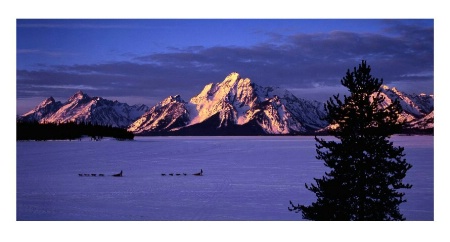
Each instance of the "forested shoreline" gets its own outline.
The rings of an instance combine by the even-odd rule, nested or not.
[[[104,137],[111,137],[120,140],[133,140],[136,135],[123,128],[79,122],[81,123],[72,122],[64,123],[51,123],[25,122],[17,121],[17,133],[16,140],[35,140],[39,141],[50,140],[77,140],[85,136],[89,137],[93,140],[99,141]],[[162,132],[148,133],[140,136],[312,136],[327,136],[330,134],[326,131],[318,132],[310,132],[301,134],[275,135],[255,133],[237,132],[232,133],[222,132],[215,133],[208,130],[211,132],[201,133],[186,133],[186,134],[174,132]],[[404,128],[397,134],[404,135],[434,135],[434,129],[416,129]]]
[[[35,140],[39,141],[50,140],[75,140],[80,139],[84,136],[87,136],[94,140],[98,141],[105,137],[111,137],[120,140],[134,140],[134,134],[122,128],[86,123],[78,123],[74,122],[62,123],[45,123],[41,124],[37,122],[17,122],[17,133],[16,140]]]

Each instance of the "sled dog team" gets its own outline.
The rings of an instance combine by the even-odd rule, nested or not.
[[[161,176],[165,176],[167,175],[172,176],[176,175],[174,176],[179,176],[184,175],[182,176],[186,176],[189,174],[183,173],[171,173],[165,174],[167,173],[162,173]],[[198,173],[195,173],[191,175],[198,176],[203,176],[203,170],[201,169],[202,170]]]
[[[80,174],[82,173],[78,174],[80,177],[85,176],[91,176],[96,177],[97,175],[97,174],[93,173],[89,174]],[[121,169],[121,172],[116,174],[114,174],[111,176],[118,177],[122,177],[123,172]],[[99,174],[98,174],[98,176],[103,177],[106,175],[101,173]]]
[[[88,173],[83,174],[79,173],[81,174],[77,174],[81,177],[85,176],[86,177],[91,177],[89,176],[96,177],[98,175],[99,177],[103,177],[106,175],[101,173],[99,174],[92,173],[90,174],[86,174]],[[170,173],[167,175],[172,176],[182,176],[180,175],[186,176],[189,174],[185,173]],[[116,174],[114,174],[111,176],[117,177],[121,177],[123,176],[123,172],[121,169],[121,172]],[[203,171],[201,168],[201,171],[197,173],[192,174],[192,175],[197,176],[203,176]],[[162,173],[161,176],[166,176],[166,173]]]

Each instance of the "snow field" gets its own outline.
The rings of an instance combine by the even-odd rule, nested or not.
[[[134,141],[118,141],[106,139],[99,142],[85,140],[77,141],[17,142],[17,220],[121,221],[284,221],[301,220],[301,215],[288,211],[289,202],[308,204],[315,200],[314,194],[306,190],[304,184],[313,182],[313,178],[322,176],[326,170],[322,161],[315,159],[314,137],[136,137]],[[433,136],[394,136],[394,145],[404,146],[407,161],[413,165],[405,181],[413,184],[413,188],[405,191],[408,202],[403,204],[401,210],[408,220],[433,220]],[[77,175],[105,173],[104,177],[81,177]],[[180,176],[161,176],[162,173],[180,173]],[[123,170],[123,177],[110,176]],[[194,176],[202,168],[205,176]]]

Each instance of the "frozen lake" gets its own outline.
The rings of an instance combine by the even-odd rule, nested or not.
[[[288,211],[290,199],[296,204],[309,204],[316,199],[313,193],[305,189],[304,184],[313,182],[313,177],[321,177],[326,169],[322,160],[316,160],[314,137],[136,137],[134,141],[116,141],[108,138],[98,142],[86,140],[76,141],[17,142],[17,220],[62,221],[70,220],[115,221],[282,221],[301,220],[301,215]],[[406,160],[414,166],[407,174],[405,181],[413,184],[413,188],[405,191],[408,202],[401,205],[401,211],[408,220],[434,220],[434,177],[433,136],[393,136],[394,145],[405,147]],[[101,174],[105,177],[81,177],[77,174]],[[201,169],[205,172],[203,177],[192,176]],[[162,173],[179,173],[181,176],[161,176]],[[123,177],[110,176],[123,170]]]

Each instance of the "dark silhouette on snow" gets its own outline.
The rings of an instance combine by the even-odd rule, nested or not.
[[[117,174],[112,175],[115,177],[122,177],[122,173],[123,175],[122,169],[121,172]]]
[[[101,177],[102,177],[106,176],[102,173],[98,174],[93,173],[89,174],[80,174],[82,173],[78,174],[78,176],[82,177],[85,176],[92,177],[96,177],[97,175]],[[120,173],[115,175],[114,176],[118,175],[116,176],[119,176],[120,175],[121,177]]]
[[[203,170],[201,169],[202,170],[198,173],[192,174],[195,176],[202,176],[203,174]]]
[[[180,175],[186,176],[189,174],[185,173],[171,173],[165,174],[167,173],[161,173],[161,176],[168,176],[166,175],[173,176],[182,176]],[[202,170],[198,173],[193,174],[191,175],[198,176],[203,176],[203,170],[201,169]]]

